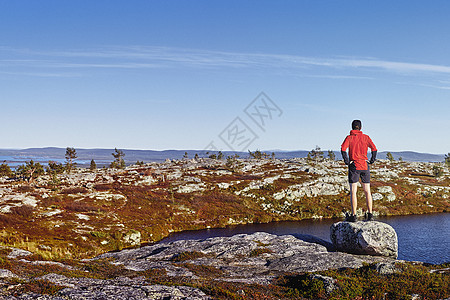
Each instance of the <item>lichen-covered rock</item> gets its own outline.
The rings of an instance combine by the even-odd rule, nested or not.
[[[145,281],[144,277],[129,278],[125,277],[119,277],[115,279],[106,280],[87,278],[72,278],[51,273],[38,278],[41,280],[48,281],[59,286],[66,287],[53,296],[47,295],[31,294],[25,294],[18,297],[8,296],[9,300],[19,299],[23,300],[34,299],[56,300],[71,299],[89,300],[102,299],[114,299],[157,300],[170,299],[179,300],[184,299],[201,300],[212,299],[200,290],[196,288],[185,286],[150,285]],[[0,299],[5,299],[0,295]]]
[[[398,273],[401,273],[401,268],[397,267],[395,263],[396,262],[382,262],[375,264],[373,267],[379,274],[384,275],[390,275]]]
[[[6,279],[12,278],[16,278],[20,277],[18,276],[11,271],[6,269],[0,269],[0,279],[3,279],[8,278]]]
[[[7,258],[10,259],[15,259],[19,257],[29,256],[33,255],[33,253],[28,251],[16,248],[11,248],[11,252],[8,254]]]
[[[286,272],[311,272],[342,268],[357,268],[363,266],[363,263],[373,263],[383,261],[389,261],[393,259],[384,257],[354,255],[340,252],[330,251],[332,245],[328,242],[309,236],[297,236],[287,235],[279,236],[262,232],[251,234],[240,234],[230,237],[218,237],[201,240],[183,240],[167,243],[160,243],[135,249],[129,249],[118,252],[105,253],[97,258],[109,258],[115,264],[120,264],[129,270],[138,271],[153,269],[165,269],[168,276],[196,277],[185,265],[186,260],[179,263],[174,262],[173,258],[181,255],[188,256],[189,264],[208,266],[217,269],[220,274],[220,280],[248,283],[269,284],[273,278]],[[190,258],[189,253],[197,253]]]
[[[124,243],[129,244],[133,246],[140,245],[141,241],[141,233],[138,231],[134,230],[130,230],[124,235],[123,239]]]
[[[332,225],[330,232],[330,237],[333,244],[337,250],[349,253],[360,254],[385,256],[397,258],[398,256],[398,241],[396,232],[390,225],[380,222],[370,221],[372,222],[360,222],[339,222]]]

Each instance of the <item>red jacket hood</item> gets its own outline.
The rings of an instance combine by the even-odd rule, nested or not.
[[[362,131],[358,130],[351,130],[350,133],[350,135],[355,135],[362,134]]]

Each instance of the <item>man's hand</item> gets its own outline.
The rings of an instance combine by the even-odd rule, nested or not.
[[[344,161],[345,165],[349,165],[350,163],[347,153],[345,151],[341,151],[341,154]]]

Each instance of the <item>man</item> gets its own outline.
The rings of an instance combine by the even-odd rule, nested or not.
[[[349,134],[345,139],[341,146],[341,153],[345,164],[348,165],[348,176],[350,187],[351,215],[347,217],[347,221],[353,222],[357,220],[356,212],[357,210],[357,185],[360,179],[361,179],[366,199],[367,209],[367,220],[371,221],[373,216],[372,211],[372,197],[370,189],[370,171],[369,164],[373,164],[376,160],[377,148],[369,136],[362,133],[362,124],[360,120],[354,120],[352,123],[352,129]],[[367,153],[369,147],[371,150],[371,158],[368,162]],[[349,156],[347,156],[347,149],[349,149]]]

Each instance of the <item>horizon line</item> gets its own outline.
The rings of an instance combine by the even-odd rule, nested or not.
[[[287,150],[279,149],[273,150],[267,149],[263,150],[259,149],[245,151],[233,150],[219,150],[193,149],[165,149],[161,150],[149,149],[138,149],[122,148],[114,147],[120,150],[127,151],[153,151],[157,152],[172,151],[188,151],[209,152],[213,153],[221,151],[224,152],[247,153],[250,151],[256,151],[258,150],[262,152],[266,151],[267,152],[298,152],[302,151],[307,152],[312,151],[310,150],[299,149],[293,150]],[[48,147],[39,147],[17,148],[0,148],[0,151],[20,151],[36,149],[59,149],[63,150],[69,147],[46,146]],[[437,155],[446,155],[447,153],[420,152],[412,150],[384,150],[377,153],[385,153],[389,152],[394,153],[402,153],[406,152],[422,154]],[[72,147],[76,150],[114,150],[114,148],[97,148],[99,147],[91,148],[82,148]],[[340,150],[326,149],[321,149],[321,151],[326,152],[330,150],[336,152],[340,152]]]

